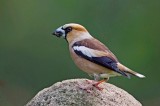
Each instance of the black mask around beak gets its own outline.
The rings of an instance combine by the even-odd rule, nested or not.
[[[59,37],[60,37],[64,34],[60,31],[55,31],[51,34],[56,36]]]
[[[65,38],[66,34],[65,36],[65,30],[62,29],[62,27],[60,27],[56,29],[52,34],[52,35],[56,35],[54,36]]]

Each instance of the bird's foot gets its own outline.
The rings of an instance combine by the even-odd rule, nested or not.
[[[101,84],[101,83],[106,81],[106,79],[102,80],[101,80],[97,82],[94,84],[92,85],[95,87],[99,90],[102,91],[104,88],[99,87],[98,85]]]
[[[98,89],[100,91],[102,91],[104,89],[98,86],[98,85],[106,80],[97,81],[99,82],[86,80],[87,84],[88,85],[80,85],[79,88],[85,90],[89,93],[93,90],[94,87]]]
[[[97,83],[92,85],[100,91],[102,91],[104,88],[98,86]]]

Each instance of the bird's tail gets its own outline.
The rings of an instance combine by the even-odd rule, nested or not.
[[[126,74],[130,76],[131,75],[137,76],[137,77],[141,78],[145,78],[145,76],[130,69],[120,63],[117,63],[117,67],[122,71],[126,73]]]

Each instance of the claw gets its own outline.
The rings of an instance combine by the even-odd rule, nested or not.
[[[97,85],[101,84],[101,83],[106,81],[106,79],[99,81],[96,83],[92,85],[98,89],[98,90],[102,91],[104,89],[100,87]]]
[[[98,87],[100,86],[97,85],[101,84],[101,83],[106,81],[108,79],[103,79],[105,80],[98,81],[98,82],[86,80],[87,84],[87,86],[84,86],[80,85],[79,88],[85,90],[89,93],[91,92],[91,89],[92,91],[94,86],[96,88],[101,91],[105,88]]]
[[[97,84],[94,84],[92,85],[100,91],[102,91],[104,88],[99,87]]]

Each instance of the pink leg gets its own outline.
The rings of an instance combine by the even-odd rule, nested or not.
[[[90,93],[91,91],[92,89],[93,91],[93,87],[94,87],[101,91],[102,90],[104,89],[98,86],[98,85],[102,83],[103,82],[107,81],[109,79],[103,79],[105,80],[101,80],[97,82],[96,81],[92,81],[92,82],[88,80],[86,80],[87,84],[87,86],[82,85],[84,86],[80,85],[80,88],[85,90]]]
[[[101,84],[101,83],[106,81],[108,79],[103,79],[105,80],[101,80],[94,84],[92,85],[95,87],[99,90],[100,90],[100,91],[104,89],[102,88],[97,85]]]

